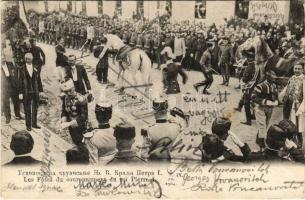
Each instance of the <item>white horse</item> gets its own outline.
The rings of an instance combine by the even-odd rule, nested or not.
[[[148,85],[151,85],[150,78],[152,66],[152,62],[148,56],[143,50],[137,48],[132,50],[127,53],[125,61],[117,61],[116,56],[117,55],[110,51],[112,50],[107,50],[109,54],[114,54],[115,56],[112,58],[108,56],[108,60],[109,66],[111,70],[118,74],[118,84],[115,84],[120,88],[126,88],[126,87],[130,88],[134,87],[136,90],[141,91],[137,88],[143,88],[140,86],[144,85],[146,95],[149,89]],[[132,90],[133,91],[128,93],[136,97],[136,91]],[[101,49],[97,50],[101,52]],[[114,65],[115,67],[117,69],[114,69]]]

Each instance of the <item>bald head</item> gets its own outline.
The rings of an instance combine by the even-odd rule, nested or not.
[[[32,64],[33,56],[31,53],[26,53],[25,56],[25,62],[28,64]]]

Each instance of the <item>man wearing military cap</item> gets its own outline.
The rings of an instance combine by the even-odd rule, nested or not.
[[[34,145],[34,141],[30,133],[26,131],[18,131],[12,135],[12,137],[10,145],[11,150],[14,152],[15,156],[12,161],[11,161],[3,166],[7,166],[26,165],[35,165],[42,164],[44,163],[33,158],[30,154],[32,150]]]
[[[132,149],[132,145],[134,144],[135,140],[135,127],[129,123],[127,122],[122,122],[115,126],[113,135],[116,139],[116,147],[118,151],[115,155],[113,159],[108,162],[108,164],[112,165],[123,164],[129,164],[127,163],[136,164],[142,164],[146,162],[146,161],[136,155],[138,154],[133,150]]]
[[[169,160],[171,159],[170,151],[170,147],[171,147],[176,137],[180,134],[182,130],[182,126],[177,120],[173,119],[168,119],[167,113],[168,111],[168,102],[162,97],[153,101],[153,107],[155,120],[156,120],[154,124],[146,128],[141,130],[141,134],[143,138],[142,152],[141,155],[144,159],[154,160],[158,159]]]
[[[92,131],[84,134],[84,142],[89,150],[90,158],[90,163],[98,163],[99,160],[104,161],[108,159],[113,157],[116,151],[116,140],[113,135],[114,129],[110,126],[109,121],[112,116],[112,106],[110,102],[106,98],[106,88],[103,88],[95,107],[95,115],[98,123],[98,127]]]
[[[62,103],[61,124],[61,128],[62,130],[68,128],[73,142],[74,144],[78,145],[82,143],[83,135],[86,129],[87,113],[87,109],[88,103],[86,97],[76,92],[75,89],[74,84],[72,78],[67,81],[60,84],[61,90],[66,93],[65,94],[62,98]]]
[[[209,95],[210,94],[207,90],[211,85],[213,81],[212,68],[211,64],[211,60],[212,58],[211,53],[214,47],[214,44],[212,43],[207,43],[207,49],[203,54],[200,60],[200,64],[202,69],[202,71],[205,77],[205,80],[199,83],[196,83],[194,86],[196,90],[197,91],[198,91],[198,87],[203,86],[204,86],[203,92],[201,93]]]
[[[251,112],[251,96],[254,88],[256,84],[253,80],[255,72],[255,66],[254,62],[255,56],[255,49],[253,48],[248,49],[250,50],[243,50],[242,53],[245,58],[246,56],[246,62],[244,63],[245,67],[242,78],[242,80],[245,85],[242,91],[243,91],[242,104],[240,104],[238,108],[234,109],[240,111],[243,105],[245,106],[246,121],[242,121],[241,123],[246,125],[250,125],[252,124],[251,120],[254,118],[252,113]]]
[[[278,123],[274,124],[269,127],[265,141],[261,146],[261,151],[257,152],[252,152],[248,158],[249,161],[259,161],[263,160],[274,161],[291,161],[305,163],[305,159],[303,151],[298,147],[298,141],[294,139],[297,135],[296,127],[293,123],[286,120],[283,120]]]
[[[218,65],[219,65],[221,70],[221,74],[223,78],[223,83],[220,85],[224,85],[228,86],[229,85],[230,73],[230,64],[233,58],[233,50],[230,44],[229,45],[229,40],[227,36],[226,35],[223,39],[218,42],[218,43],[220,46],[219,56],[219,60]]]

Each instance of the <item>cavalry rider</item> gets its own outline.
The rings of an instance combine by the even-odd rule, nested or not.
[[[126,56],[128,52],[135,49],[125,44],[124,43],[117,35],[111,34],[102,34],[102,35],[101,41],[103,45],[104,43],[104,47],[100,55],[99,54],[99,59],[102,59],[106,53],[106,51],[110,51],[109,50],[116,55],[117,59],[122,67],[123,69],[122,62],[124,62],[128,64],[127,56]]]

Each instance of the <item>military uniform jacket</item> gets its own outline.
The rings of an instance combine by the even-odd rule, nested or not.
[[[87,118],[86,114],[87,106],[87,99],[82,95],[77,93],[77,95],[73,97],[71,96],[65,95],[63,98],[61,118],[66,117],[68,122],[69,121],[76,120],[78,126],[84,126],[85,123]]]
[[[136,152],[130,150],[128,151],[120,151],[116,153],[113,159],[108,162],[109,165],[128,164],[137,164],[141,165],[146,162],[145,160],[137,156]]]
[[[174,141],[178,135],[179,135],[182,130],[182,126],[176,121],[173,119],[169,120],[160,120],[158,121],[154,124],[145,129],[141,130],[142,135],[146,135],[143,137],[147,137],[150,142],[149,144],[145,144],[145,140],[143,146],[148,147],[146,150],[145,154],[151,159],[170,159],[171,146],[173,145]]]
[[[129,43],[131,46],[135,46],[137,41],[137,34],[136,33],[132,33],[130,39]]]
[[[114,136],[113,135],[114,130],[108,124],[107,128],[106,126],[102,128],[100,126],[99,128],[92,131],[84,134],[84,142],[86,145],[89,151],[90,161],[92,163],[98,163],[99,158],[104,157],[110,156],[115,154],[117,150],[116,149],[116,140]]]
[[[233,58],[233,50],[231,46],[232,45],[227,44],[229,45],[222,45],[220,46],[219,57],[219,61],[221,64],[228,63],[226,64],[230,63]]]
[[[244,64],[246,65],[245,68],[243,75],[242,80],[244,83],[248,83],[253,79],[254,79],[255,70],[255,66],[254,62],[248,62],[248,61]]]
[[[266,104],[268,100],[271,101],[279,100],[278,99],[278,92],[275,84],[271,83],[269,83],[266,79],[265,81],[259,84],[254,88],[251,98],[253,101],[261,106],[267,106]]]
[[[209,72],[211,69],[210,70],[211,66],[211,54],[207,49],[203,54],[200,60],[200,64],[202,67],[202,71],[205,73]]]

